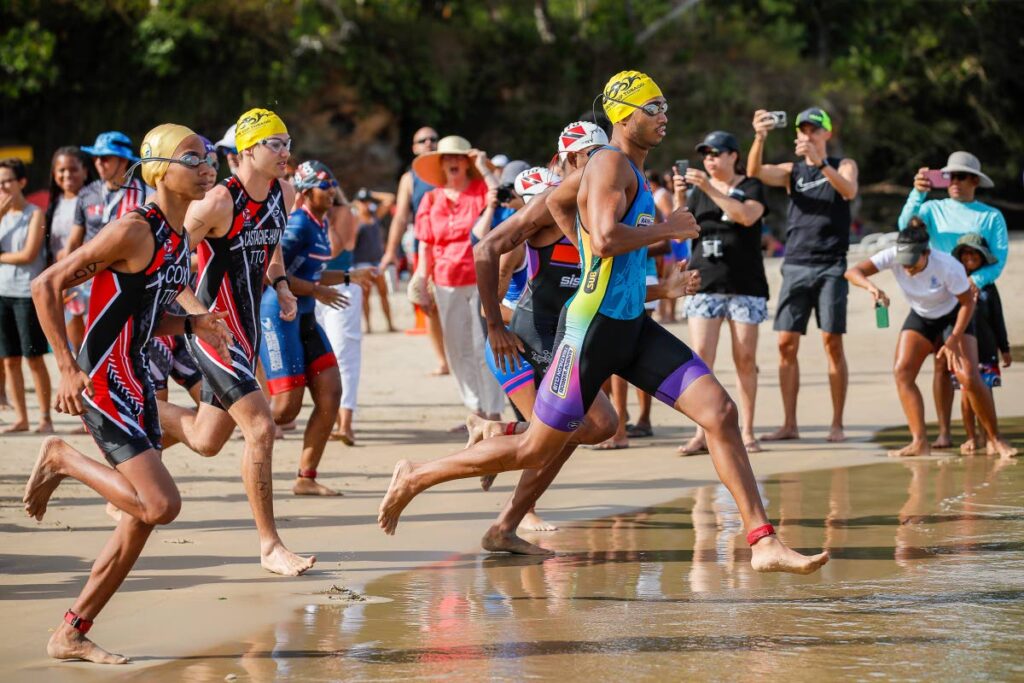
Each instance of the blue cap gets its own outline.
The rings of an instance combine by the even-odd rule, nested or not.
[[[111,156],[120,157],[135,163],[140,160],[133,153],[133,147],[130,138],[122,132],[116,131],[108,131],[98,135],[93,146],[81,146],[82,151],[95,157],[100,156]]]
[[[211,153],[216,153],[216,148],[212,142],[209,139],[202,135],[198,135],[204,146],[204,149],[207,154]]]

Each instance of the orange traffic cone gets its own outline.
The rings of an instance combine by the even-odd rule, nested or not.
[[[427,316],[419,305],[414,305],[415,319],[415,323],[412,328],[405,330],[405,335],[423,335],[427,333]]]

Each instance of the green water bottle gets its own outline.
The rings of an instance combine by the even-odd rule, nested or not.
[[[889,320],[888,307],[880,303],[882,302],[875,302],[876,325],[878,329],[884,329],[889,327]]]

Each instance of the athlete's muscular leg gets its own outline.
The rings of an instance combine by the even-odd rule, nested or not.
[[[732,494],[748,532],[768,523],[748,457],[743,445],[738,422],[738,412],[735,404],[718,381],[713,375],[704,375],[693,381],[676,401],[675,408],[699,424],[705,431],[709,450],[718,476]],[[780,571],[805,574],[815,571],[830,559],[827,552],[808,557],[789,549],[775,536],[768,536],[757,542],[752,548],[751,566],[757,571]]]
[[[275,424],[282,425],[289,423],[295,420],[301,410],[303,398],[306,390],[305,386],[300,386],[290,390],[272,395],[270,401],[272,414]]]
[[[28,513],[41,519],[49,496],[64,477],[70,476],[86,484],[130,514],[123,514],[115,531],[95,562],[86,585],[71,608],[81,618],[93,621],[123,582],[139,556],[155,524],[171,523],[180,510],[180,497],[174,483],[155,450],[147,451],[119,465],[116,470],[101,464],[74,450],[55,437],[44,440],[36,466],[26,488],[25,500]],[[99,663],[121,664],[129,661],[125,657],[107,652],[66,623],[61,623],[48,641],[47,654],[58,659],[83,659]]]
[[[515,490],[495,522],[482,539],[484,549],[492,551],[504,551],[520,554],[551,554],[548,550],[519,538],[516,531],[526,514],[532,510],[540,496],[546,491],[564,464],[580,444],[596,444],[611,438],[617,427],[617,414],[606,395],[600,392],[585,417],[584,422],[557,456],[540,469],[528,469],[524,471]]]
[[[710,318],[688,317],[687,322],[690,331],[693,351],[703,360],[708,367],[713,370],[715,364],[721,328],[723,322],[723,318]],[[698,425],[693,437],[685,444],[678,448],[677,452],[682,455],[692,455],[706,451],[706,441],[704,433]]]
[[[235,402],[228,411],[229,416],[241,429],[244,439],[242,466],[243,481],[260,539],[261,564],[267,570],[275,573],[292,576],[302,574],[315,564],[315,557],[301,557],[287,550],[278,534],[273,511],[272,482],[272,451],[275,434],[275,427],[269,405],[260,391],[253,391]]]
[[[455,454],[419,465],[403,459],[396,464],[391,483],[379,509],[378,524],[387,534],[393,534],[403,509],[417,494],[433,486],[450,480],[544,466],[559,454],[572,435],[549,427],[539,420],[533,420],[524,434],[496,437],[481,441]]]
[[[306,425],[299,467],[303,470],[316,470],[320,462],[336,416],[339,411],[341,396],[341,383],[339,368],[335,366],[323,370],[310,380],[309,387],[313,402],[313,408]],[[313,478],[298,477],[293,486],[293,492],[297,495],[312,495],[335,496],[337,492],[316,482]]]
[[[158,409],[163,437],[164,450],[177,443],[183,443],[197,453],[205,457],[216,456],[231,436],[236,425],[230,414],[222,409],[206,403],[200,403],[197,409],[186,408],[164,401],[158,400]]]

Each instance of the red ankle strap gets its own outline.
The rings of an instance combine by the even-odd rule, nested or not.
[[[505,431],[505,435],[514,435],[518,422],[512,421],[514,422],[509,422],[506,426]]]
[[[85,619],[79,616],[70,609],[68,609],[64,616],[64,621],[83,635],[87,634],[93,625],[93,620]]]
[[[304,478],[315,479],[317,476],[317,469],[303,469],[299,468],[297,475],[300,478]]]
[[[747,538],[748,544],[752,546],[764,537],[774,535],[776,534],[774,527],[770,524],[765,524],[755,529],[748,533]]]

